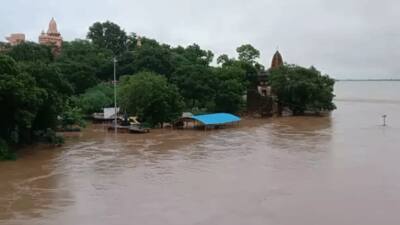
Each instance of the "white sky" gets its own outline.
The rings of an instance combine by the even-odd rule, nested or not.
[[[217,56],[223,53],[235,56],[235,50],[239,45],[250,43],[262,52],[260,62],[268,67],[271,57],[278,46],[286,62],[307,66],[314,65],[319,69],[337,78],[400,78],[400,65],[397,61],[400,57],[400,1],[392,0],[372,0],[368,1],[354,0],[250,0],[243,1],[233,0],[149,0],[143,1],[129,0],[0,0],[0,37],[4,37],[11,33],[22,32],[26,34],[28,39],[36,42],[41,30],[46,30],[49,20],[54,17],[65,40],[72,40],[76,38],[85,38],[88,27],[95,22],[109,20],[118,24],[128,32],[134,32],[174,46],[197,43],[203,48],[212,50]]]

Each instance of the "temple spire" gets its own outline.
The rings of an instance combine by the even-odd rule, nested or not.
[[[46,34],[43,30],[41,33],[39,37],[39,43],[42,44],[47,45],[52,47],[52,50],[54,55],[58,55],[60,53],[62,45],[63,40],[61,35],[57,28],[57,24],[53,17],[49,23],[48,29]]]
[[[271,64],[271,69],[279,68],[279,67],[283,65],[283,59],[279,51],[280,50],[277,50],[273,57]]]
[[[56,20],[55,22],[54,17],[52,17],[51,22],[50,20],[49,25],[47,33],[50,34],[58,34],[57,25]]]

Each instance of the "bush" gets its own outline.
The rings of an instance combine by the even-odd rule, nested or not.
[[[8,146],[6,142],[2,139],[0,139],[0,160],[14,160],[16,159],[16,155],[15,152],[11,151]]]
[[[280,108],[287,107],[292,111],[294,115],[300,115],[308,111],[316,112],[329,111],[336,109],[336,107],[333,102],[334,95],[333,90],[335,81],[326,75],[323,75],[313,67],[309,68],[305,68],[294,65],[285,65],[271,71],[271,75],[269,77],[269,81],[273,91],[277,95],[278,103]]]
[[[59,118],[60,125],[63,130],[70,130],[75,126],[81,127],[85,127],[86,124],[83,118],[83,115],[80,108],[73,106],[68,101],[64,107],[63,111]]]
[[[56,145],[60,145],[64,143],[64,139],[63,136],[59,135],[52,129],[49,128],[45,130],[35,131],[34,134],[36,141],[44,143]]]
[[[165,77],[149,72],[143,72],[132,76],[126,76],[121,78],[121,84],[119,88],[120,98],[119,97],[121,109],[129,114],[138,116],[141,120],[150,124],[153,126],[161,124],[164,122],[170,122],[175,120],[181,115],[183,107],[183,101],[177,90],[176,86],[168,83]]]
[[[82,109],[82,112],[88,115],[97,112],[102,112],[104,107],[110,107],[112,106],[114,101],[114,96],[113,98],[114,93],[112,85],[109,83],[100,83],[98,85],[88,89],[75,100],[76,104]]]

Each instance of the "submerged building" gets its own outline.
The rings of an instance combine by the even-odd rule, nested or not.
[[[55,54],[59,54],[61,50],[63,39],[60,33],[57,28],[57,24],[53,17],[49,23],[48,29],[46,33],[43,30],[39,38],[39,43],[42,44],[50,46],[53,48],[53,53]]]
[[[268,83],[268,78],[271,69],[275,69],[278,68],[284,64],[283,58],[280,52],[277,50],[272,59],[271,63],[271,67],[267,70],[259,73],[256,78],[253,82],[249,87],[247,91],[247,109],[248,113],[253,114],[257,114],[261,116],[271,116],[278,112],[278,107],[275,102],[273,91]]]

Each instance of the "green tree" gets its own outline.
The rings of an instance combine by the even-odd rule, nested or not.
[[[145,41],[141,47],[136,49],[133,53],[133,60],[132,64],[135,72],[143,71],[147,71],[152,72],[166,76],[168,78],[170,77],[173,71],[173,67],[171,59],[172,55],[171,56],[171,51],[168,46],[163,46],[153,43],[149,44]]]
[[[226,54],[224,54],[220,55],[217,59],[217,64],[221,64],[223,66],[228,66],[233,64],[235,60],[235,59],[228,58],[230,57]]]
[[[56,65],[60,70],[62,74],[70,84],[73,90],[73,94],[79,94],[84,93],[85,90],[98,84],[100,81],[96,76],[96,68],[87,64],[76,61],[66,61],[64,62],[58,62]]]
[[[73,64],[77,65],[81,64],[83,66],[78,66],[78,68],[89,67],[93,74],[89,76],[100,80],[107,81],[112,79],[113,68],[113,64],[112,60],[113,56],[113,52],[107,49],[101,48],[86,40],[76,40],[69,42],[64,42],[60,56],[55,60],[59,64]],[[74,74],[80,72],[78,71],[67,70],[69,73]],[[67,76],[70,74],[64,74]]]
[[[223,66],[225,67],[215,69],[215,76],[217,79],[217,86],[215,100],[215,111],[220,112],[226,112],[235,113],[241,110],[243,106],[243,96],[245,92],[247,84],[246,80],[246,71],[237,66]]]
[[[83,113],[88,114],[86,115],[91,114],[97,112],[101,112],[105,107],[109,107],[113,105],[114,95],[113,87],[112,87],[111,83],[101,83],[97,85],[86,90],[86,92],[82,94],[75,100],[75,104],[81,108]]]
[[[25,61],[32,62],[41,62],[48,63],[53,61],[53,57],[50,46],[42,45],[36,43],[30,42],[25,42],[12,47],[7,53],[10,56],[16,61],[19,62]]]
[[[61,74],[59,70],[55,65],[51,64],[47,64],[40,62],[27,62],[23,63],[19,63],[22,72],[24,72],[28,74],[34,78],[38,87],[42,89],[45,94],[42,99],[42,103],[39,107],[39,109],[33,122],[32,128],[35,130],[43,130],[49,128],[53,128],[57,126],[57,117],[63,109],[65,101],[67,100],[68,96],[72,94],[72,87],[68,82]]]
[[[0,137],[3,137],[7,141],[16,143],[25,142],[29,142],[31,137],[31,131],[34,119],[35,119],[40,107],[44,101],[43,99],[47,97],[47,92],[43,89],[38,87],[34,78],[26,73],[22,73],[17,69],[17,65],[14,60],[4,55],[0,55],[0,68],[3,68],[3,62],[10,68],[2,71],[5,73],[0,74],[0,133]]]
[[[77,40],[69,42],[64,42],[62,51],[59,57],[56,58],[55,64],[61,73],[68,81],[71,85],[75,94],[82,94],[87,89],[94,86],[102,81],[109,81],[113,79],[113,53],[109,50],[101,48],[86,40]]]
[[[161,44],[155,40],[144,37],[141,38],[142,45],[140,47],[136,45],[137,41],[137,38],[135,34],[131,34],[129,37],[129,51],[125,51],[117,58],[118,62],[117,71],[118,74],[134,74],[138,72],[145,71],[153,72],[159,74],[166,76],[169,79],[177,64],[174,64],[174,54],[169,45]]]
[[[244,70],[246,75],[247,85],[256,85],[258,73],[265,71],[264,66],[255,61],[260,57],[260,52],[251,45],[247,44],[241,46],[236,49],[238,54],[238,60],[234,58],[229,58],[229,56],[225,54],[220,55],[217,59],[217,63],[224,67],[239,67]]]
[[[177,88],[173,85],[168,83],[165,77],[149,72],[142,72],[131,76],[125,76],[121,78],[119,90],[119,100],[121,108],[129,114],[138,116],[142,120],[152,125],[162,124],[164,122],[170,122],[178,118],[181,114],[183,106],[182,98],[179,94]]]
[[[12,58],[5,55],[0,54],[0,74],[7,74],[14,75],[18,73],[17,63]]]
[[[89,29],[87,36],[87,38],[91,40],[94,44],[101,48],[109,49],[115,54],[113,55],[118,55],[128,50],[128,37],[125,31],[121,29],[118,25],[109,21],[107,21],[102,23],[98,22],[94,23]]]
[[[9,43],[4,42],[0,42],[0,51],[6,51],[10,49],[11,47]]]
[[[287,107],[292,111],[294,115],[300,115],[307,111],[317,112],[334,110],[336,108],[333,102],[334,94],[333,95],[334,81],[327,75],[323,75],[313,67],[309,68],[309,69],[294,65],[285,65],[277,69],[271,70],[271,73],[269,77],[269,82],[273,91],[277,96],[277,100],[280,107]]]
[[[8,144],[1,138],[0,139],[0,160],[15,160],[16,158],[15,152],[11,151],[9,148]]]
[[[200,46],[196,44],[192,44],[184,48],[180,46],[176,48],[172,49],[173,52],[180,55],[184,57],[187,63],[188,64],[192,64],[190,65],[197,64],[207,66],[212,62],[214,55],[211,51],[204,50],[200,48]]]
[[[67,130],[73,128],[74,126],[83,127],[85,126],[85,122],[83,118],[83,114],[81,109],[73,105],[71,102],[67,101],[60,116],[60,125],[62,129]]]
[[[255,64],[255,60],[259,58],[260,56],[260,52],[251,45],[250,44],[246,44],[237,48],[236,50],[239,56],[238,57],[240,61],[246,62],[254,65]]]
[[[213,110],[214,106],[214,99],[216,91],[217,83],[216,77],[213,74],[212,70],[208,66],[200,65],[185,65],[177,68],[172,77],[172,82],[177,85],[182,96],[184,97],[187,109],[191,110],[193,108],[206,108],[209,110]]]

